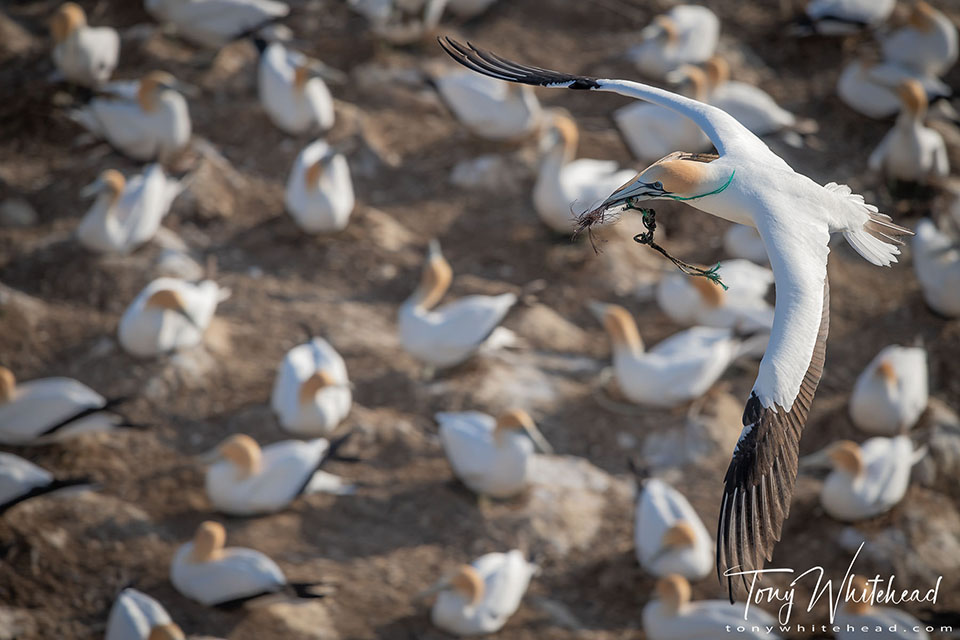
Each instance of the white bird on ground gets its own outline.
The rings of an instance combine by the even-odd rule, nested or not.
[[[849,408],[851,419],[858,428],[871,434],[892,436],[904,433],[913,427],[925,409],[929,400],[927,354],[924,348],[916,347],[902,347],[898,345],[890,345],[881,350],[858,377],[851,396]]]
[[[624,140],[634,156],[642,161],[651,162],[660,158],[678,148],[687,149],[691,151],[705,151],[711,148],[710,141],[698,126],[688,118],[676,112],[657,105],[638,101],[628,104],[614,112],[613,118]],[[691,84],[693,97],[706,103],[708,96],[707,76],[701,68],[685,64],[676,73]]]
[[[668,13],[656,17],[651,24],[640,32],[641,42],[630,49],[627,53],[627,58],[634,63],[640,72],[654,79],[666,79],[667,74],[678,69],[685,64],[695,65],[704,62],[713,55],[719,38],[720,22],[716,15],[704,6],[682,4],[673,7]]]
[[[244,434],[235,434],[219,445],[215,451],[205,457],[215,460],[207,470],[205,485],[207,495],[214,508],[225,514],[243,516],[272,513],[283,509],[299,496],[322,492],[344,494],[352,492],[352,487],[344,485],[340,478],[321,470],[323,464],[337,455],[337,451],[351,434],[332,442],[322,438],[305,441],[295,440],[281,441],[261,448],[253,438]]]
[[[133,588],[126,588],[120,594],[111,609],[107,623],[106,640],[186,640],[182,631],[171,619],[164,607],[155,599]]]
[[[691,580],[701,579],[710,573],[714,565],[713,541],[697,513],[682,494],[665,482],[657,478],[650,478],[644,482],[636,507],[634,536],[635,550],[638,560],[642,567],[655,576],[664,577],[670,574],[677,574]]]
[[[916,236],[913,240],[914,267],[927,305],[938,314],[951,318],[960,317],[960,243],[938,229],[935,223],[927,218],[916,224]]]
[[[614,374],[619,388],[629,400],[640,405],[669,408],[700,397],[716,382],[733,362],[744,357],[761,357],[769,337],[765,334],[744,338],[736,337],[729,328],[696,327],[674,334],[646,351],[633,318],[627,310],[617,305],[592,302],[590,308],[609,334],[613,347]]]
[[[682,325],[727,328],[743,331],[771,330],[774,318],[774,309],[765,299],[774,279],[774,273],[768,268],[743,259],[734,259],[720,262],[718,273],[727,286],[727,290],[703,278],[691,278],[678,272],[665,273],[658,284],[656,295],[658,304],[662,311],[674,321]]]
[[[691,602],[691,589],[688,581],[680,575],[671,575],[657,580],[655,597],[643,609],[643,628],[648,640],[714,640],[726,636],[728,627],[745,627],[744,631],[736,631],[737,637],[752,640],[776,640],[780,638],[779,634],[766,632],[768,627],[779,628],[778,621],[754,604],[750,605],[748,610],[724,600],[706,600]]]
[[[332,433],[350,411],[352,400],[352,393],[344,360],[336,350],[324,339],[315,336],[308,342],[292,348],[285,356],[279,367],[271,397],[271,406],[283,428],[300,436],[324,436]]]
[[[552,453],[552,449],[538,429],[528,413],[519,409],[513,409],[495,417],[480,412],[438,413],[435,417],[438,424],[441,443],[455,475],[469,488],[477,494],[506,499],[521,492],[527,487],[529,466],[535,445],[545,453]]]
[[[803,25],[814,33],[829,36],[852,34],[862,30],[879,26],[890,16],[896,4],[896,0],[811,0],[806,4],[805,13],[808,24]]]
[[[166,72],[157,71],[146,74],[140,81],[114,82],[103,87],[103,95],[94,98],[84,107],[70,112],[70,117],[94,135],[105,140],[120,152],[138,161],[163,160],[171,157],[187,146],[191,133],[191,121],[186,101],[179,91],[194,91]]]
[[[66,489],[75,489],[90,485],[90,479],[78,478],[56,479],[51,473],[36,465],[16,455],[0,451],[0,515],[21,502]]]
[[[840,521],[851,522],[868,519],[888,511],[903,499],[909,485],[911,469],[926,453],[926,447],[916,450],[908,435],[901,435],[892,438],[873,437],[860,444],[847,440],[837,441],[819,452],[807,456],[800,461],[800,468],[809,470],[828,465],[833,467],[823,483],[820,495],[821,504],[828,515]]]
[[[888,132],[874,151],[869,156],[868,165],[871,170],[882,173],[890,179],[926,184],[932,179],[946,177],[949,173],[949,162],[945,142],[939,132],[923,125],[928,107],[927,97],[922,85],[917,80],[907,80],[898,87],[898,92],[903,104],[903,108],[893,128]]]
[[[927,640],[929,636],[924,629],[927,625],[908,613],[892,607],[879,607],[872,604],[874,597],[873,590],[863,576],[853,575],[849,581],[853,596],[859,601],[846,600],[834,617],[835,634],[836,640],[852,640],[883,637],[887,640]]]
[[[421,597],[439,593],[431,612],[431,619],[434,625],[447,632],[459,636],[482,635],[497,632],[517,610],[537,567],[528,561],[520,550],[513,550],[506,553],[488,553],[476,559],[469,565],[463,565],[455,572],[442,579],[423,593]]]
[[[725,233],[723,241],[724,251],[734,257],[748,260],[762,266],[769,266],[769,261],[763,241],[756,229],[749,226],[738,224],[732,224]]]
[[[577,125],[570,117],[560,114],[550,114],[550,123],[545,129],[540,142],[540,164],[533,192],[533,201],[535,209],[542,221],[555,232],[569,235],[573,231],[577,215],[592,208],[614,189],[636,173],[630,169],[621,169],[616,161],[589,159],[575,159],[579,137]]]
[[[260,102],[273,124],[283,131],[291,135],[309,134],[327,131],[333,126],[335,116],[333,98],[322,77],[332,80],[342,80],[343,74],[295,50],[290,49],[280,42],[267,43],[257,39],[257,46],[262,48],[258,68],[258,89]]]
[[[756,227],[765,243],[776,280],[777,309],[769,342],[743,416],[744,427],[725,478],[718,528],[718,575],[730,567],[740,567],[742,571],[759,570],[771,555],[789,510],[802,431],[822,372],[829,321],[829,290],[826,265],[831,232],[840,232],[868,262],[884,267],[896,261],[899,250],[891,236],[912,233],[896,225],[844,185],[829,183],[825,187],[798,173],[739,122],[721,110],[689,98],[632,81],[590,78],[521,65],[446,38],[440,42],[450,55],[473,70],[505,80],[549,87],[613,92],[658,104],[688,115],[710,137],[720,157],[708,163],[679,152],[660,160],[615,191],[592,213],[591,220],[608,220],[608,214],[655,200],[680,200],[717,217]],[[727,580],[732,595],[732,577]]]
[[[224,547],[227,532],[219,522],[206,521],[199,526],[192,541],[181,545],[175,553],[170,569],[170,579],[174,587],[184,596],[205,605],[227,608],[241,605],[245,602],[270,594],[285,593],[301,598],[312,598],[323,597],[314,591],[319,583],[289,583],[279,566],[265,554],[252,549],[240,547]]]
[[[121,398],[107,399],[77,380],[61,377],[37,379],[17,384],[14,374],[8,368],[0,367],[0,445],[29,445],[63,441],[84,433],[101,432],[119,428],[134,427],[124,418],[113,409],[126,399]]]
[[[153,164],[145,168],[144,172],[126,180],[120,172],[110,169],[105,171],[81,192],[82,197],[96,196],[94,203],[81,221],[77,229],[77,239],[87,248],[95,252],[128,254],[152,238],[169,210],[173,201],[184,189],[183,181],[167,176],[160,164]]]
[[[838,78],[837,91],[839,98],[849,107],[862,114],[875,119],[883,119],[894,115],[901,111],[902,103],[895,89],[904,82],[911,79],[920,82],[926,94],[928,103],[951,95],[952,89],[935,76],[919,74],[897,63],[887,61],[875,64],[864,60],[854,60],[847,65]]]
[[[924,75],[938,76],[944,73],[957,62],[958,54],[958,35],[957,28],[947,16],[922,0],[918,0],[912,5],[908,24],[880,38],[884,59],[900,64]]]
[[[120,42],[118,32],[110,27],[88,27],[85,11],[74,2],[67,2],[59,7],[50,23],[54,44],[52,55],[56,67],[66,80],[79,85],[96,88],[106,83],[117,66]]]
[[[306,146],[298,155],[294,162],[287,181],[285,195],[285,207],[298,226],[307,233],[320,233],[340,231],[346,227],[355,205],[355,198],[350,169],[345,157],[321,139]]]
[[[537,131],[543,118],[543,110],[531,87],[503,82],[460,69],[438,68],[430,72],[430,80],[440,97],[454,115],[470,132],[479,137],[497,141],[518,139]]]
[[[448,4],[459,0],[348,0],[348,6],[365,16],[369,22],[371,32],[379,38],[391,44],[398,45],[411,44],[423,39],[436,29]]]
[[[470,295],[435,309],[436,304],[442,299],[452,280],[452,269],[441,253],[439,242],[433,240],[430,245],[419,286],[399,309],[399,332],[402,345],[413,356],[433,367],[450,367],[465,361],[489,338],[516,301],[516,296],[510,292],[496,296]]]
[[[120,345],[130,354],[140,357],[150,357],[194,346],[202,342],[204,334],[214,315],[217,305],[229,296],[229,290],[221,288],[212,280],[204,280],[195,284],[181,279],[162,277],[153,281],[142,290],[125,311],[120,320],[118,334]]]
[[[194,44],[208,48],[217,49],[236,39],[256,34],[289,14],[289,5],[273,0],[144,0],[145,9],[159,22],[168,24],[173,27],[177,35]]]

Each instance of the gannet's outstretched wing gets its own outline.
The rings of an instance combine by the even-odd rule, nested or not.
[[[548,87],[606,91],[646,101],[664,107],[688,117],[708,136],[720,155],[733,152],[753,154],[767,154],[783,163],[763,142],[731,116],[719,108],[664,90],[632,81],[609,79],[601,79],[557,72],[534,66],[524,65],[507,60],[491,52],[475,47],[471,44],[465,45],[448,37],[439,40],[444,50],[459,63],[479,73],[506,81]]]

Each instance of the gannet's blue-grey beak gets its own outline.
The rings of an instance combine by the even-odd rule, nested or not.
[[[624,205],[630,199],[643,201],[662,197],[669,193],[663,187],[662,183],[658,182],[649,183],[636,179],[622,186],[613,193],[601,204],[600,208],[607,209]]]

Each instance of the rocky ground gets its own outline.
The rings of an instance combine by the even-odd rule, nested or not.
[[[285,175],[303,141],[289,138],[271,126],[256,100],[254,47],[232,43],[212,59],[155,29],[138,2],[82,1],[93,23],[117,26],[124,37],[118,79],[164,68],[203,90],[190,104],[195,134],[192,187],[175,204],[158,239],[126,258],[101,258],[85,252],[70,236],[87,205],[76,194],[104,168],[134,171],[134,163],[89,141],[64,114],[72,95],[51,83],[45,23],[56,1],[6,2],[0,11],[0,358],[22,380],[53,375],[73,376],[108,395],[132,395],[128,414],[151,429],[12,451],[62,475],[89,475],[103,487],[100,492],[25,503],[0,520],[0,639],[101,638],[111,603],[121,588],[131,584],[159,599],[188,633],[236,639],[441,638],[413,596],[449,568],[487,551],[525,547],[543,566],[521,608],[497,639],[643,639],[640,614],[654,584],[636,565],[632,548],[633,486],[626,460],[659,453],[657,469],[685,492],[712,529],[722,478],[756,366],[728,371],[694,420],[684,410],[612,412],[597,402],[599,379],[609,357],[607,338],[584,304],[589,298],[620,302],[636,313],[644,339],[651,344],[677,331],[650,297],[664,261],[629,241],[629,223],[606,232],[602,251],[552,236],[537,220],[530,203],[536,141],[506,147],[474,139],[453,121],[418,71],[442,54],[432,40],[404,50],[385,47],[367,35],[364,21],[333,0],[296,2],[290,25],[314,55],[350,74],[349,83],[333,87],[339,120],[330,138],[349,144],[358,205],[347,231],[318,239],[301,235],[282,209]],[[848,527],[826,517],[817,503],[818,480],[802,477],[773,567],[824,566],[839,579],[861,540],[867,541],[858,566],[923,587],[944,576],[937,611],[960,610],[957,418],[948,411],[960,407],[960,322],[935,317],[923,304],[908,252],[895,269],[875,269],[839,242],[831,255],[832,318],[826,369],[802,445],[805,454],[841,437],[862,438],[847,418],[846,401],[858,371],[886,344],[922,341],[929,351],[933,407],[915,434],[933,448],[901,505],[879,519]],[[350,448],[364,463],[329,467],[361,486],[354,496],[312,495],[279,514],[255,519],[223,518],[232,544],[255,547],[276,559],[291,580],[322,579],[336,585],[336,595],[304,605],[279,605],[231,613],[208,610],[175,593],[166,576],[172,553],[210,513],[196,456],[237,431],[267,442],[285,439],[267,405],[275,369],[286,350],[303,340],[302,324],[327,337],[345,357],[355,389],[353,410],[343,428],[359,432]],[[724,22],[721,50],[732,58],[735,78],[758,82],[786,107],[821,124],[808,149],[796,150],[771,140],[794,166],[820,182],[845,181],[908,226],[941,202],[894,200],[866,170],[866,156],[891,124],[858,117],[832,94],[842,62],[871,47],[868,39],[796,41],[780,35],[800,2],[709,1]],[[620,54],[667,1],[503,2],[475,23],[442,27],[522,61],[597,75],[635,76]],[[450,296],[513,291],[522,300],[504,324],[518,335],[518,343],[426,380],[420,365],[402,351],[395,330],[396,308],[415,286],[428,239],[439,238],[456,275]],[[537,486],[517,501],[481,503],[453,479],[437,440],[434,411],[468,409],[495,411],[514,406],[528,407],[562,458],[539,466]],[[160,272],[197,276],[210,260],[232,297],[221,305],[203,347],[156,361],[138,361],[120,351],[115,336],[120,313],[140,289]],[[542,90],[542,102],[570,109],[582,127],[581,156],[631,161],[608,118],[623,98]],[[720,258],[724,223],[680,206],[658,208],[671,252],[707,264]],[[494,182],[467,189],[449,183],[455,164],[494,153]],[[712,577],[693,586],[696,597],[721,597],[721,586]],[[825,620],[823,606],[804,622]]]

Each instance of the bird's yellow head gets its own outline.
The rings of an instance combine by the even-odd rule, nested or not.
[[[50,28],[54,41],[59,44],[68,38],[73,32],[87,24],[86,14],[81,7],[75,3],[71,2],[67,2],[60,6],[50,21]]]
[[[15,376],[11,370],[5,367],[0,366],[0,404],[8,402],[13,399],[16,389],[16,380]]]
[[[682,576],[675,574],[671,574],[659,580],[656,585],[656,592],[658,598],[667,610],[674,615],[680,611],[690,602],[691,594],[691,589],[688,581]]]
[[[262,467],[262,452],[260,446],[253,438],[245,434],[235,434],[223,442],[219,448],[219,455],[237,468],[243,478],[258,474]]]
[[[213,521],[205,521],[198,527],[193,539],[193,548],[190,555],[190,561],[194,563],[204,563],[216,560],[222,553],[226,539],[226,531],[220,523]]]
[[[859,445],[852,441],[846,440],[840,440],[832,445],[828,451],[828,457],[835,469],[845,471],[854,476],[858,476],[863,472],[864,464],[861,450]]]

